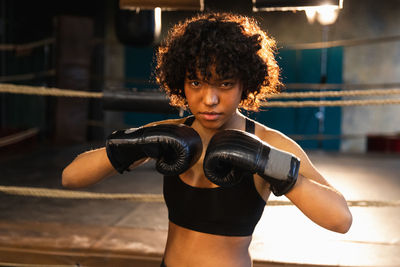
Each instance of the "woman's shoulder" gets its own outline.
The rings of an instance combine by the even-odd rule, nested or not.
[[[283,133],[275,129],[273,129],[257,122],[256,127],[256,135],[263,141],[269,145],[273,147],[290,153],[294,155],[300,159],[301,163],[299,172],[306,177],[313,177],[323,184],[327,184],[327,183],[319,172],[315,167],[304,150],[293,140],[289,137]]]
[[[255,135],[256,135],[262,140],[268,142],[272,142],[283,141],[289,139],[291,139],[290,138],[278,130],[271,128],[259,122],[255,121],[254,120],[255,126]]]
[[[255,132],[255,134],[263,141],[279,149],[280,149],[293,152],[297,152],[296,155],[300,149],[301,150],[302,150],[298,144],[293,140],[285,134],[278,130],[269,127],[258,122],[254,122],[256,123]]]

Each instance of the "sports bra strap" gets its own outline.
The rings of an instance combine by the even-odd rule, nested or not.
[[[251,119],[246,118],[246,122],[245,131],[252,134],[255,134],[255,125],[254,121],[250,120]]]
[[[185,121],[184,122],[185,125],[190,126],[191,126],[193,122],[195,119],[196,118],[192,115],[188,117],[187,117]]]

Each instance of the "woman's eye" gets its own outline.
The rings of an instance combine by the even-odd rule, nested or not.
[[[191,87],[197,88],[201,87],[201,82],[199,81],[192,81],[190,84],[193,86]]]
[[[221,87],[225,88],[229,88],[233,86],[233,83],[231,82],[223,82],[221,85]]]
[[[192,81],[190,84],[194,87],[199,87],[200,86],[200,82],[198,81]]]

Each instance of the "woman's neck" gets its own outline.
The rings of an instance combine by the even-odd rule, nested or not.
[[[239,129],[244,130],[242,129],[244,126],[245,116],[241,114],[237,109],[236,111],[232,116],[229,121],[228,121],[223,125],[219,128],[208,128],[204,127],[199,123],[195,121],[194,123],[194,127],[198,132],[202,138],[204,142],[208,143],[208,142],[215,133],[222,130],[229,129]]]

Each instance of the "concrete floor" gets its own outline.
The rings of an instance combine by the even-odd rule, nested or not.
[[[366,201],[366,207],[352,206],[353,224],[349,232],[345,235],[333,233],[323,229],[313,223],[293,206],[267,205],[261,220],[256,228],[250,249],[255,266],[400,266],[400,155],[368,154],[364,155],[314,152],[308,152],[311,160],[333,185],[342,192],[349,201]],[[0,193],[0,266],[36,266],[40,265],[83,266],[159,266],[166,240],[167,220],[167,212],[164,203],[149,203],[115,200],[77,200],[19,196]],[[41,147],[23,154],[9,154],[0,158],[0,185],[62,189],[60,182],[61,170],[78,154],[97,145],[86,145],[64,148]],[[117,175],[80,191],[114,193],[143,193],[162,194],[162,178],[149,163],[125,175]],[[288,199],[271,197],[271,201]]]

